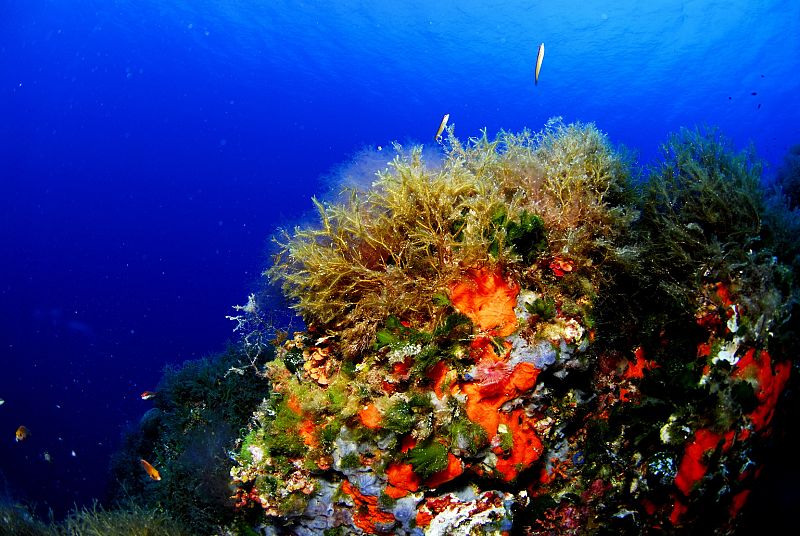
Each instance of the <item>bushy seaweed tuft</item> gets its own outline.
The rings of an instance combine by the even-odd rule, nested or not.
[[[417,474],[424,478],[428,477],[447,468],[448,462],[448,451],[447,447],[435,441],[432,441],[425,445],[417,446],[408,452],[408,460]]]
[[[53,534],[68,536],[87,536],[121,534],[133,536],[187,536],[191,533],[176,520],[166,513],[147,510],[132,504],[123,509],[107,510],[102,508],[95,504],[90,508],[76,509]]]
[[[718,272],[734,262],[744,262],[743,253],[760,239],[764,202],[760,184],[762,165],[751,149],[737,153],[729,141],[716,130],[683,129],[671,135],[667,143],[662,146],[662,163],[650,171],[642,212],[643,241],[646,245],[646,270],[663,296],[683,308],[690,304],[704,274],[710,271],[720,277],[727,275]]]
[[[269,381],[255,371],[254,365],[261,366],[273,355],[272,347],[267,348],[259,361],[252,361],[244,348],[231,346],[226,351],[215,356],[167,367],[157,389],[154,407],[147,412],[138,426],[127,434],[122,447],[112,459],[112,472],[115,482],[110,492],[115,502],[130,500],[148,510],[162,511],[183,524],[193,533],[210,533],[220,525],[233,519],[234,512],[228,484],[229,478],[228,453],[263,398],[269,394]],[[139,463],[142,458],[149,460],[160,469],[162,478],[157,484],[146,477]],[[75,517],[77,521],[106,519],[93,510]]]
[[[332,328],[341,334],[344,352],[354,356],[373,343],[376,326],[393,314],[422,326],[433,327],[445,307],[432,297],[444,294],[467,268],[483,265],[500,265],[507,271],[521,270],[541,257],[563,253],[587,266],[614,254],[609,241],[632,217],[617,205],[629,195],[627,163],[592,124],[566,124],[554,119],[539,134],[502,132],[492,141],[484,134],[463,144],[450,133],[442,165],[432,167],[423,162],[421,146],[407,151],[396,144],[396,155],[368,192],[353,191],[346,203],[328,204],[315,200],[321,222],[318,228],[298,228],[284,236],[275,264],[266,274],[281,284],[309,325]]]
[[[36,519],[33,514],[20,505],[10,506],[0,504],[0,534],[11,536],[96,536],[115,535],[138,536],[189,536],[192,532],[165,512],[144,508],[130,500],[120,507],[113,509],[105,509],[95,502],[91,507],[74,508],[64,520],[57,522],[51,518],[48,524]]]

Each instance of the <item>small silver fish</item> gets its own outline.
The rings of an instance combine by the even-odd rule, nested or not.
[[[445,129],[449,119],[449,113],[444,115],[433,140],[437,142],[441,140],[442,134]]]
[[[536,63],[535,72],[535,85],[538,85],[538,81],[541,68],[544,56],[545,50],[544,43],[541,43],[538,48]]]

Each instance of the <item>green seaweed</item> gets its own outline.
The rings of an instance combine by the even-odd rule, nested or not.
[[[416,377],[420,377],[432,368],[446,356],[436,344],[431,344],[426,346],[414,357],[414,361],[411,370],[411,374]]]
[[[413,428],[417,420],[413,412],[412,406],[405,399],[398,399],[391,404],[386,410],[382,418],[381,426],[386,429],[401,434],[409,433]]]
[[[543,321],[548,321],[552,319],[556,316],[556,310],[555,301],[551,298],[546,297],[534,300],[532,303],[525,303],[526,310],[531,314],[536,316]]]
[[[508,221],[506,224],[506,235],[507,239],[526,264],[533,264],[539,254],[547,250],[547,242],[545,226],[542,218],[534,214],[530,214],[527,210],[523,210],[519,216],[519,221]]]
[[[322,428],[320,434],[320,445],[325,453],[331,453],[335,444],[336,439],[339,435],[343,422],[338,419],[334,419],[323,427]]]
[[[471,421],[468,418],[464,417],[455,420],[448,426],[447,432],[450,442],[450,449],[463,449],[469,454],[475,454],[488,443],[488,439],[487,434],[484,428],[478,424]]]
[[[177,520],[163,512],[150,511],[131,505],[124,509],[107,510],[95,504],[91,508],[87,507],[74,510],[70,516],[65,519],[59,533],[67,535],[99,535],[124,534],[134,536],[183,536],[191,534],[186,527],[182,526]]]
[[[465,335],[465,331],[471,330],[472,322],[467,316],[461,313],[453,313],[445,316],[442,322],[434,331],[434,338],[438,341],[445,337],[449,339],[453,338],[457,339],[461,338]]]
[[[351,452],[343,456],[342,456],[340,464],[342,469],[353,469],[357,468],[361,466],[361,460],[359,456],[356,452]]]
[[[746,251],[760,240],[761,222],[765,207],[763,192],[760,188],[761,162],[757,160],[752,149],[742,152],[735,152],[730,142],[715,130],[683,129],[672,135],[662,149],[663,161],[650,171],[643,202],[641,227],[645,276],[659,296],[679,310],[689,310],[703,275],[713,271],[718,279],[724,277],[731,263],[746,261]]]
[[[441,292],[436,292],[432,297],[432,301],[436,306],[443,307],[451,305],[449,298],[446,294]]]
[[[498,435],[500,439],[500,447],[504,452],[508,452],[513,448],[514,444],[514,439],[513,434],[509,431],[498,431]]]
[[[441,471],[447,468],[448,464],[448,448],[437,441],[432,441],[424,445],[419,445],[410,450],[407,454],[407,460],[412,465],[414,472],[423,478],[426,478],[437,472]]]
[[[307,448],[303,441],[301,436],[297,433],[301,422],[301,417],[287,406],[285,402],[278,405],[276,416],[270,424],[270,428],[269,433],[265,435],[265,442],[271,455],[280,455],[292,457],[297,457],[301,456],[306,452]]]

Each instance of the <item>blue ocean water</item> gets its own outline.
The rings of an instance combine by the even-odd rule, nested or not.
[[[595,122],[612,140],[636,150],[642,163],[652,160],[669,132],[683,126],[716,125],[741,148],[752,142],[773,174],[789,147],[800,141],[800,3],[788,0],[587,1],[561,0],[488,2],[252,1],[0,0],[0,399],[0,497],[37,502],[60,513],[104,494],[110,457],[125,430],[147,409],[138,394],[155,386],[164,365],[218,352],[234,334],[226,315],[259,284],[271,234],[281,225],[292,225],[310,209],[309,198],[330,189],[340,166],[361,150],[399,142],[429,144],[445,112],[461,138],[501,129],[541,128],[549,117]],[[536,49],[542,41],[547,48],[538,86],[532,83]],[[16,444],[12,433],[22,423],[33,432],[28,440]]]

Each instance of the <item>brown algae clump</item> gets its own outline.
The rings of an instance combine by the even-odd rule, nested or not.
[[[501,133],[492,141],[484,135],[462,144],[450,132],[443,164],[434,168],[424,164],[421,146],[407,151],[396,145],[397,154],[385,171],[379,172],[371,190],[364,192],[354,191],[344,204],[325,204],[315,200],[322,225],[316,228],[296,229],[282,241],[282,249],[268,275],[281,284],[309,326],[336,332],[343,351],[352,356],[370,346],[378,325],[392,314],[406,319],[419,328],[433,329],[443,310],[432,297],[447,293],[467,269],[498,265],[507,274],[538,278],[528,269],[536,263],[563,256],[580,266],[593,266],[614,252],[609,248],[614,235],[632,219],[620,204],[629,190],[625,163],[593,125],[565,124],[553,119],[541,133]]]

